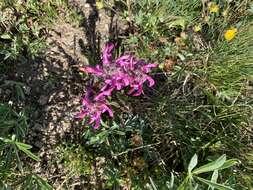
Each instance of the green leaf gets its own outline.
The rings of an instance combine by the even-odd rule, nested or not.
[[[36,161],[40,161],[40,158],[32,153],[29,149],[30,149],[33,147],[30,145],[18,142],[15,143],[19,150],[23,151],[24,153],[32,159]]]
[[[195,155],[192,157],[188,166],[188,173],[192,173],[191,172],[196,166],[198,162],[198,158],[197,154],[193,154]]]
[[[253,4],[251,4],[249,9],[247,10],[251,13],[253,13]]]
[[[218,178],[218,170],[214,170],[214,171],[211,178],[211,182],[216,183]],[[213,190],[215,189],[213,187],[209,185],[208,190],[210,189]]]
[[[153,189],[154,190],[158,190],[156,186],[156,185],[151,177],[149,177],[150,182]]]
[[[15,143],[21,151],[22,148],[23,149],[31,149],[32,147],[32,146],[24,143],[16,142]]]
[[[216,189],[221,190],[235,190],[233,188],[220,184],[213,182],[210,181],[199,177],[197,177],[195,178],[202,182]]]
[[[32,159],[36,161],[40,161],[40,158],[32,153],[32,152],[26,149],[21,150],[28,156]]]
[[[220,168],[225,163],[226,159],[226,155],[225,154],[223,155],[216,160],[212,162],[202,166],[196,169],[191,173],[195,174],[205,173],[208,172],[213,171]]]
[[[174,175],[171,171],[171,177],[170,182],[168,181],[166,182],[166,186],[170,189],[172,189],[174,186]]]
[[[189,176],[187,176],[177,189],[178,190],[185,190],[187,186],[188,188],[189,186],[189,181],[192,179],[189,179]]]
[[[212,173],[211,181],[216,183],[218,178],[218,170],[214,170],[213,175]]]
[[[93,136],[95,137],[91,137],[88,143],[90,144],[88,145],[92,145],[95,144],[100,141],[100,140],[99,136]]]
[[[239,163],[239,160],[237,159],[230,159],[226,161],[219,169],[219,170],[223,170],[224,169],[229,168]]]
[[[185,29],[186,24],[186,20],[182,17],[179,18],[175,20],[170,22],[169,27],[169,28],[173,28],[182,27],[180,28]]]
[[[7,33],[5,33],[1,35],[0,38],[3,39],[8,39],[6,40],[11,39],[11,35]]]
[[[14,145],[13,144],[13,149],[15,153],[17,161],[16,162],[18,167],[20,171],[23,171],[23,161],[22,163],[19,155],[19,152],[16,146]]]
[[[33,175],[38,182],[42,188],[42,189],[49,190],[53,190],[53,187],[49,184],[48,183],[48,182],[44,180],[44,179],[39,176],[35,174],[33,174]]]
[[[0,140],[7,144],[13,144],[15,142],[13,140],[5,138],[0,137]]]

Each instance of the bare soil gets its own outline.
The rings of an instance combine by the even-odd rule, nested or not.
[[[68,139],[77,140],[78,133],[82,130],[80,124],[73,118],[80,108],[80,101],[85,89],[85,82],[81,77],[78,71],[78,67],[99,61],[101,49],[107,40],[125,30],[126,25],[122,24],[117,24],[120,22],[116,16],[104,9],[98,11],[95,5],[95,1],[72,0],[71,3],[79,13],[85,17],[85,20],[81,23],[79,27],[74,27],[71,23],[67,23],[64,18],[58,20],[48,34],[47,40],[49,47],[41,55],[29,64],[17,67],[14,78],[11,76],[12,79],[23,83],[26,95],[25,103],[25,107],[29,107],[31,114],[29,117],[29,134],[26,142],[33,145],[33,152],[39,155],[42,161],[31,164],[34,169],[34,171],[46,178],[57,189],[61,189],[64,180],[68,174],[63,165],[57,161],[58,152],[56,147]],[[73,185],[72,189],[98,189],[95,185],[91,187],[95,177],[88,180],[90,185],[87,187],[87,181],[81,184],[80,180],[80,176],[73,176],[74,182],[78,185]],[[121,30],[117,26],[122,25]],[[94,163],[94,165],[99,165],[99,163]],[[8,75],[5,79],[9,79]]]

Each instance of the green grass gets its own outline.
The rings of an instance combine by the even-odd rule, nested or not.
[[[253,54],[252,56],[253,48],[253,39],[252,41],[253,33],[253,27],[252,23],[245,25],[239,28],[239,32],[233,42],[229,43],[221,43],[217,45],[213,51],[211,57],[209,61],[208,71],[208,75],[207,79],[217,90],[218,96],[223,97],[229,99],[233,101],[240,101],[241,98],[247,98],[245,96],[249,90],[249,84],[253,79]]]
[[[252,36],[252,15],[248,10],[250,6],[249,1],[238,1],[229,4],[219,0],[220,11],[217,15],[208,13],[208,3],[204,6],[198,1],[193,1],[189,3],[185,1],[172,3],[163,1],[138,1],[133,5],[136,16],[134,21],[137,27],[137,32],[130,39],[130,46],[135,46],[137,54],[157,63],[172,58],[176,60],[176,64],[170,73],[165,73],[163,77],[157,75],[157,83],[153,92],[147,91],[146,98],[136,99],[131,98],[133,110],[149,121],[153,130],[149,132],[153,140],[159,140],[163,143],[157,150],[169,171],[176,171],[183,174],[192,155],[198,152],[201,162],[225,153],[231,158],[238,158],[243,163],[236,169],[238,173],[233,176],[232,172],[229,181],[235,189],[252,189],[252,184],[246,178],[252,178],[251,161],[245,158],[250,153],[250,132],[253,120],[251,116],[253,112],[252,103]],[[226,42],[224,35],[225,30],[233,26],[238,27],[238,35],[230,42]],[[174,15],[183,17],[171,27],[171,20],[163,23],[159,18],[169,12],[168,16]],[[185,32],[187,36],[185,42],[188,46],[183,48],[174,42],[174,38],[180,36],[180,32]],[[193,26],[200,23],[202,27],[201,32],[193,32]],[[200,49],[196,48],[196,38],[203,42],[204,46]],[[165,43],[158,42],[161,36],[166,39]],[[228,9],[228,14],[223,17],[221,13]],[[148,18],[142,17],[145,12]],[[141,37],[144,40],[138,41]]]
[[[141,1],[133,1],[131,15],[127,11],[121,14],[127,20],[132,16],[132,33],[122,38],[125,49],[134,50],[135,54],[150,61],[163,65],[154,75],[157,84],[154,89],[145,91],[145,95],[139,98],[126,97],[122,94],[117,94],[118,104],[114,122],[107,121],[105,117],[103,127],[95,132],[89,129],[85,130],[81,147],[94,160],[107,160],[98,169],[104,171],[104,175],[99,177],[107,179],[98,188],[119,189],[126,187],[133,189],[195,189],[207,189],[209,185],[218,189],[249,189],[253,188],[252,179],[252,151],[250,147],[250,140],[252,136],[251,128],[253,120],[252,98],[252,18],[249,1],[234,1],[230,3],[226,1],[215,1],[220,7],[218,14],[210,13],[208,2],[203,5],[201,1],[180,1],[174,2],[159,0],[145,0]],[[217,171],[193,177],[188,170],[188,165],[194,154],[198,154],[198,162],[200,166],[217,159],[225,153],[228,159],[238,159],[239,163],[220,172],[216,182],[230,187],[224,187],[209,182],[215,182],[215,176]],[[225,42],[224,33],[229,27],[238,27],[238,32],[235,38],[230,42]],[[169,72],[164,69],[165,60],[175,59],[175,64]],[[201,25],[201,31],[194,32],[194,26]],[[131,112],[121,109],[122,105],[126,108],[130,108]],[[176,38],[180,38],[181,42],[177,43]]]
[[[27,134],[28,126],[26,117],[24,111],[18,113],[12,108],[8,105],[0,104],[0,160],[0,189],[42,189],[40,190],[49,189],[53,189],[46,181],[31,170],[29,163],[25,162],[29,160],[40,161],[40,158],[31,152],[32,146],[22,143]]]

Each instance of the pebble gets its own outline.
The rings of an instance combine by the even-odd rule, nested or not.
[[[64,92],[59,92],[58,97],[62,99],[62,98],[66,97],[65,96]]]
[[[43,142],[37,141],[34,143],[34,146],[38,148],[42,148],[44,146]]]
[[[43,130],[43,126],[41,124],[37,123],[36,122],[33,128],[35,131],[42,132]]]
[[[84,5],[85,8],[90,8],[90,4],[86,3]]]
[[[40,97],[38,101],[39,104],[42,105],[46,105],[48,101],[48,97],[44,95],[40,96]]]
[[[27,86],[25,86],[24,89],[24,91],[26,95],[30,95],[31,91],[31,87]]]

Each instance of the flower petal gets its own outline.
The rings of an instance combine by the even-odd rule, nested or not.
[[[134,56],[128,55],[122,55],[124,56],[120,56],[117,60],[116,58],[115,64],[116,62],[116,65],[123,67],[125,70],[126,68],[126,67],[130,66],[131,62],[131,58]]]
[[[157,64],[150,64],[146,65],[142,67],[142,71],[146,73],[150,72],[152,68],[156,68],[157,66]]]
[[[81,112],[80,112],[74,116],[76,119],[82,119],[89,113],[87,111],[81,110]]]
[[[105,104],[103,106],[104,110],[103,108],[103,113],[107,111],[108,112],[110,117],[113,117],[113,113],[111,108]]]
[[[109,87],[109,84],[105,84],[101,89],[100,91],[103,91]]]
[[[82,105],[86,107],[88,107],[90,104],[90,102],[88,98],[86,97],[85,96],[82,100]]]
[[[155,83],[155,82],[152,77],[148,76],[147,75],[146,79],[149,83],[149,87],[152,87]]]
[[[111,94],[114,89],[114,87],[112,87],[108,89],[100,92],[94,99],[96,101],[98,101],[102,99],[106,96],[111,96]]]
[[[111,43],[107,43],[105,46],[102,57],[103,64],[107,65],[110,64],[112,57],[112,52],[115,46],[113,46],[115,45]]]

